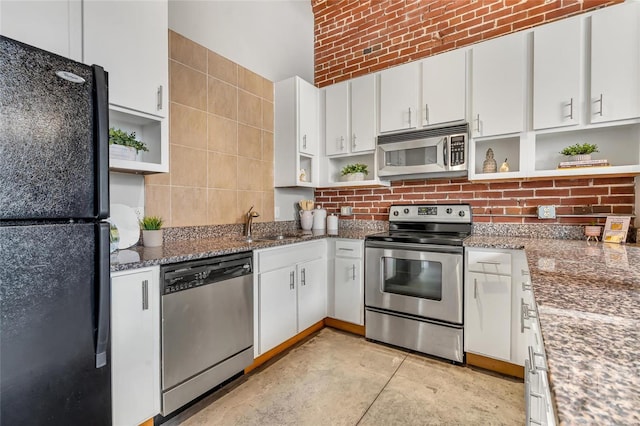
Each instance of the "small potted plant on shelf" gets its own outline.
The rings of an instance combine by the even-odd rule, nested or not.
[[[563,149],[560,153],[566,156],[572,156],[573,161],[585,161],[591,160],[591,154],[595,152],[599,152],[597,144],[583,143],[585,144],[577,144],[569,146]]]
[[[140,222],[140,227],[142,231],[143,237],[143,243],[145,247],[155,247],[162,246],[163,242],[163,234],[162,230],[163,220],[160,216],[145,216]]]
[[[368,173],[368,165],[360,163],[356,163],[354,164],[349,164],[343,167],[341,171],[342,180],[347,181],[363,181]]]
[[[584,229],[584,233],[587,238],[587,242],[593,238],[597,242],[601,234],[602,228],[602,227],[598,225],[596,221],[595,220],[590,223],[590,225],[585,225]]]
[[[128,133],[122,130],[111,127],[109,130],[109,158],[116,159],[135,161],[137,156],[140,151],[148,152],[147,146],[142,142],[136,139],[136,135],[135,132]]]

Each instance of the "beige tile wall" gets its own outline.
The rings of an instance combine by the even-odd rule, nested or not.
[[[187,226],[236,223],[243,222],[243,215],[252,205],[260,214],[259,221],[274,221],[273,155],[273,83],[266,79],[172,31],[169,31],[170,113],[170,173],[145,176],[145,214],[163,216],[167,226]]]

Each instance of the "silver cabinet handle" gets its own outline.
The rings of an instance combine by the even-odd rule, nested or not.
[[[409,115],[409,119],[408,122],[410,128],[412,125],[412,114],[411,107],[409,107],[408,110]]]
[[[294,283],[295,277],[295,273],[296,272],[292,271],[290,273],[290,288],[292,291],[295,287],[295,281]]]
[[[573,119],[573,98],[570,98],[570,101],[568,105],[570,109],[570,114],[569,112],[568,118]]]
[[[356,136],[355,132],[352,136],[352,149],[355,149],[356,147]]]
[[[477,299],[477,280],[478,279],[474,278],[474,299]]]
[[[520,316],[521,334],[523,334],[525,329],[530,329],[530,327],[526,326],[525,326],[524,322],[526,318],[526,313],[529,309],[527,304],[526,304],[522,298],[521,299],[521,306],[520,304],[521,311]]]
[[[344,138],[342,135],[340,138],[340,150],[344,150]]]
[[[307,136],[305,133],[303,136],[303,149],[306,149],[307,147],[307,143],[306,138],[307,140]]]
[[[540,357],[544,359],[544,355],[543,353],[535,352],[532,346],[528,346],[529,359],[531,363],[531,372],[532,374],[536,374],[540,371],[545,372],[549,371],[548,370],[547,366],[537,366],[535,362],[535,357]]]
[[[522,281],[522,291],[531,291],[532,289],[532,284],[528,284],[524,281]]]
[[[348,251],[353,252],[354,250],[355,249],[348,248],[344,248],[340,247],[342,248],[337,249],[343,251]]]
[[[499,265],[500,263],[501,262],[493,261],[477,261],[477,263],[484,264],[495,265]]]
[[[480,133],[480,121],[479,114],[477,114],[476,120],[473,121],[476,121],[476,132],[479,133]]]
[[[524,308],[523,314],[525,319],[538,318],[537,313],[538,312],[534,309],[531,309],[528,304],[527,304],[523,302],[522,305]]]
[[[425,104],[425,120],[428,125],[429,122],[429,109],[428,104]]]
[[[142,310],[148,310],[149,308],[148,280],[143,280],[142,283]]]
[[[594,103],[599,103],[600,105],[600,110],[596,113],[593,114],[603,116],[603,94],[601,93],[598,100],[594,101]]]
[[[157,110],[160,111],[163,109],[163,87],[164,86],[160,85],[157,90]]]
[[[521,269],[521,275],[530,275],[529,271],[526,269]]]
[[[305,286],[306,284],[306,272],[305,268],[302,268],[301,273],[301,285]]]
[[[356,279],[356,267],[354,263],[352,266],[352,280],[355,281]]]

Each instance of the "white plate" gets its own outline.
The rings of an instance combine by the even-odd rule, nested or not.
[[[138,220],[134,210],[126,205],[118,204],[110,204],[110,216],[111,222],[115,224],[118,229],[120,240],[119,239],[118,250],[125,249],[134,245],[138,242],[140,235],[140,230]]]

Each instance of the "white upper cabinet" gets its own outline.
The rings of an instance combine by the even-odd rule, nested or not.
[[[526,66],[527,47],[524,33],[520,32],[478,44],[473,48],[472,69],[472,115],[471,119],[472,133],[473,137],[479,137],[499,135],[524,131],[524,122]]]
[[[298,79],[298,100],[297,104],[299,125],[298,131],[299,149],[301,153],[312,155],[318,155],[318,89],[313,85],[301,79]]]
[[[533,33],[534,39],[533,70],[533,129],[539,129],[552,128],[579,124],[583,106],[581,94],[581,88],[583,81],[583,71],[582,58],[583,54],[582,17],[577,17],[563,20],[536,28]]]
[[[375,86],[375,75],[371,74],[350,80],[350,89],[351,93],[350,104],[351,131],[350,150],[353,153],[375,150],[376,134],[376,109]]]
[[[458,49],[453,51],[430,57],[422,61],[422,99],[421,120],[422,126],[430,126],[450,122],[461,121],[465,119],[466,103],[466,50]]]
[[[162,117],[167,116],[168,94],[168,9],[167,1],[121,1],[85,1],[83,6],[84,46],[84,63],[102,65],[109,73],[109,104]]]
[[[591,18],[591,86],[590,111],[591,123],[638,118],[640,115],[640,2],[629,2],[624,4],[605,8],[594,13]]]
[[[380,83],[380,133],[417,128],[418,123],[419,95],[420,62],[412,62],[384,70],[379,73]]]
[[[82,61],[82,0],[52,0],[42,1],[2,0],[0,4],[0,33],[5,36],[77,61]]]
[[[365,76],[332,85],[325,88],[325,129],[326,155],[335,155],[373,151],[375,147],[376,136],[375,121],[375,74],[370,74]]]
[[[349,136],[350,131],[349,126],[349,82],[343,82],[329,86],[324,89],[325,95],[325,132],[326,154],[329,155],[343,154],[348,152]]]

